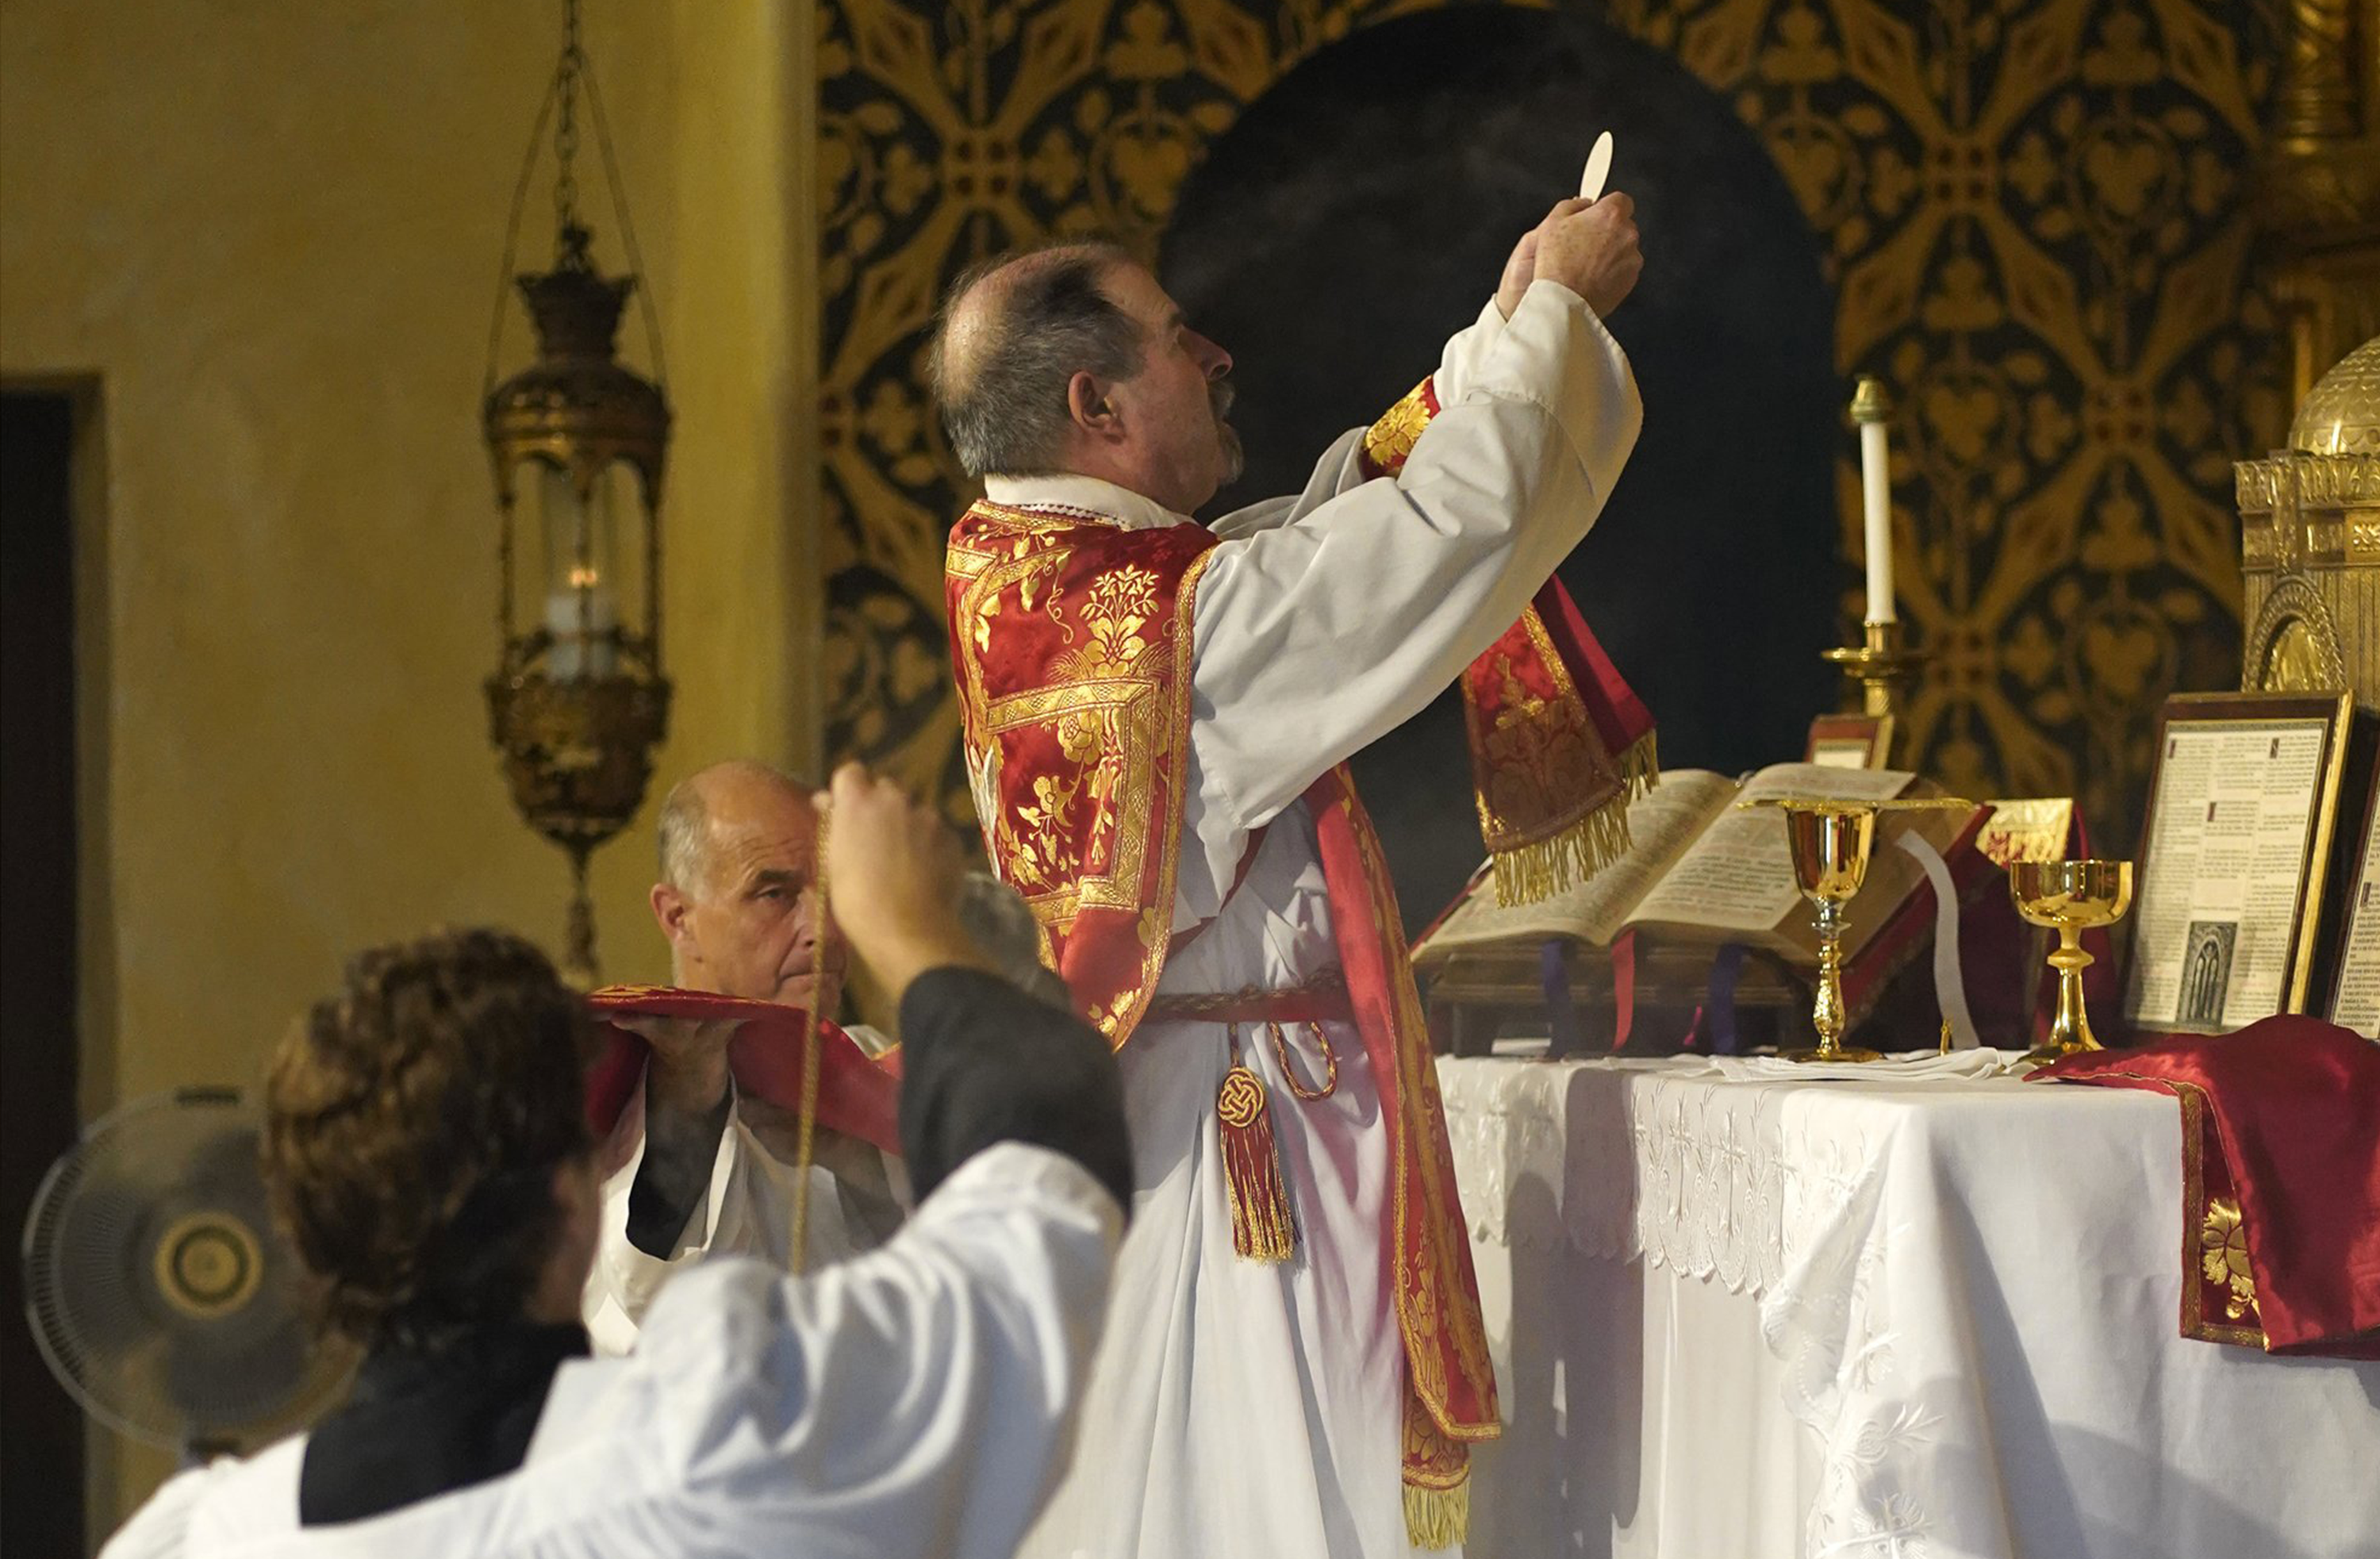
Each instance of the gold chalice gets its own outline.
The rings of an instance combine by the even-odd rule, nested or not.
[[[2015,907],[2027,922],[2058,931],[2059,944],[2046,960],[2058,972],[2058,996],[2051,1032],[2045,1042],[2023,1057],[2026,1063],[2042,1064],[2068,1055],[2103,1048],[2092,1033],[2083,997],[2082,971],[2096,960],[2080,945],[2082,930],[2110,925],[2125,914],[2131,899],[2133,866],[2130,861],[2079,859],[2052,862],[2017,862],[2009,867],[2010,889]]]
[[[1888,810],[1973,810],[1973,803],[1951,797],[1856,800],[1804,797],[1757,798],[1740,806],[1781,810],[1785,814],[1789,846],[1798,888],[1815,907],[1819,960],[1812,1021],[1820,1040],[1816,1048],[1784,1052],[1785,1059],[1800,1062],[1863,1062],[1881,1059],[1880,1052],[1840,1044],[1847,1018],[1841,986],[1841,941],[1849,901],[1860,891],[1867,872],[1877,813]]]

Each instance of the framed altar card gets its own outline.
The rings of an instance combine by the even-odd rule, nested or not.
[[[2277,1013],[2307,1011],[2324,898],[2324,881],[2338,810],[2352,714],[2350,694],[2180,694],[2168,699],[2158,717],[2137,871],[2131,956],[2122,1015],[2137,1029],[2223,1033]]]
[[[2344,910],[2328,1019],[2370,1040],[2380,1040],[2380,765],[2375,765],[2372,787],[2364,801],[2361,833],[2352,854],[2352,871]]]
[[[1894,716],[1859,713],[1832,713],[1816,716],[1810,725],[1804,761],[1824,767],[1855,769],[1884,769],[1893,732]]]

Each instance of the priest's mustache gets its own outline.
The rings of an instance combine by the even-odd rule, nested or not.
[[[1228,380],[1209,381],[1208,394],[1214,418],[1219,423],[1227,416],[1236,398],[1236,387]]]

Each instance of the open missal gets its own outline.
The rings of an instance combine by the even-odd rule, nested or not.
[[[1670,771],[1630,809],[1631,845],[1626,854],[1598,873],[1546,900],[1521,906],[1499,906],[1491,883],[1478,878],[1413,952],[1415,966],[1427,969],[1467,951],[1538,944],[1557,936],[1604,948],[1631,927],[1663,943],[1745,944],[1801,968],[1815,968],[1817,944],[1811,907],[1796,887],[1782,814],[1773,810],[1740,810],[1738,803],[1765,797],[1799,796],[1850,799],[1883,799],[1913,793],[1919,783],[1910,772],[1788,763],[1762,769],[1742,783],[1707,771]],[[1973,829],[1977,813],[1949,810],[1880,813],[1865,883],[1848,909],[1843,948],[1848,969],[1854,972],[1877,935],[1906,917],[1899,914],[1925,881],[1922,866],[1897,843],[1912,829],[1947,857]]]

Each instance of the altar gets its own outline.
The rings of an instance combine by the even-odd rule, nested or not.
[[[1981,1051],[1827,1069],[1750,1057],[1567,1060],[1445,1057],[1439,1071],[1502,1399],[1506,1435],[1475,1460],[1474,1559],[1558,1554],[1737,1556],[1890,1555],[1900,1559],[2285,1559],[2380,1554],[2380,1362],[2275,1357],[2180,1336],[2180,1254],[2198,1250],[2201,1231],[2180,1226],[2180,1111],[2161,1094],[2024,1083]]]

